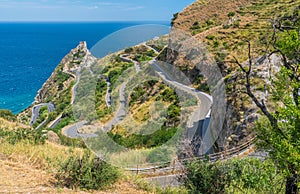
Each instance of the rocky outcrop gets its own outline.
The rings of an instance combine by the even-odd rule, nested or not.
[[[48,131],[47,134],[47,140],[50,142],[57,144],[61,144],[61,141],[58,135],[52,131]]]
[[[256,52],[251,56],[258,59],[254,60],[253,83],[253,89],[260,100],[268,101],[267,81],[270,76],[278,71],[281,64],[281,59],[275,55],[268,57],[262,57],[256,50],[263,50],[264,43],[266,34],[263,34],[263,30],[268,28],[267,24],[268,20],[264,18],[258,18],[261,10],[256,10],[256,2],[245,0],[240,1],[226,0],[221,0],[201,1],[199,0],[186,8],[180,13],[177,14],[172,23],[175,29],[180,29],[193,35],[194,39],[206,45],[208,49],[215,58],[226,85],[227,103],[225,121],[223,125],[223,129],[216,143],[216,149],[221,150],[227,147],[232,147],[245,141],[253,134],[253,127],[255,122],[259,116],[257,107],[252,102],[245,93],[244,81],[244,77],[239,71],[239,67],[233,63],[233,56],[236,56],[241,63],[245,61],[245,65],[247,64],[248,54],[247,45],[244,40],[251,40],[251,48]],[[177,53],[169,49],[165,49],[158,58],[162,60],[180,67],[194,85],[200,87],[198,81],[197,76],[200,72],[196,68]],[[268,15],[275,6],[271,4],[266,4],[265,15]],[[200,85],[204,84],[202,78]],[[258,32],[258,28],[264,29]],[[251,9],[251,13],[247,11]]]
[[[48,102],[55,98],[59,98],[60,92],[69,89],[72,81],[76,78],[76,73],[78,69],[82,66],[89,66],[97,59],[92,56],[89,50],[88,50],[86,42],[81,42],[78,46],[70,51],[62,60],[58,66],[57,66],[52,74],[48,80],[44,83],[42,87],[38,92],[35,98],[35,102],[36,104],[44,102]]]
[[[76,75],[80,68],[84,67],[88,67],[92,65],[97,59],[89,52],[86,42],[80,42],[78,46],[70,51],[61,61],[55,69],[51,75],[38,92],[35,98],[33,105],[26,109],[18,115],[18,121],[24,123],[28,124],[31,117],[31,107],[37,104],[50,102],[54,104],[55,108],[51,115],[50,121],[59,115],[67,109],[71,109],[67,107],[69,107],[71,103],[73,93],[72,92],[72,86],[78,75]]]

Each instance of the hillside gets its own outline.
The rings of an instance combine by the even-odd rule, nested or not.
[[[252,58],[263,59],[266,50],[273,33],[271,22],[277,17],[287,16],[296,12],[296,8],[300,5],[300,1],[272,0],[258,0],[254,1],[246,0],[241,1],[225,0],[218,1],[218,0],[205,1],[198,0],[178,14],[174,14],[172,22],[173,27],[189,33],[198,41],[204,43],[214,58],[224,78],[227,89],[227,116],[223,128],[223,133],[219,138],[215,149],[222,149],[229,146],[230,147],[248,138],[252,133],[251,127],[257,116],[257,110],[244,93],[243,86],[243,78],[238,74],[239,68],[236,63],[232,62],[234,57],[241,62],[245,62],[248,58],[248,45],[246,41],[250,41]],[[254,80],[257,89],[257,93],[263,96],[264,83],[258,78],[265,78],[269,71],[270,65],[279,66],[280,60],[275,54],[270,61],[261,61],[259,66],[253,67],[255,72],[260,72]],[[175,55],[171,52],[166,52],[166,56],[160,58],[173,63],[181,68],[190,78],[192,82],[198,81],[194,76],[198,71],[194,65]],[[270,73],[275,73],[279,69],[273,68]],[[269,100],[270,107],[273,103]]]
[[[33,124],[35,128],[43,122],[42,127],[49,126],[50,122],[56,119],[62,120],[65,118],[69,123],[72,118],[72,113],[73,93],[76,89],[74,86],[78,78],[78,73],[82,67],[88,67],[97,60],[92,56],[87,47],[86,42],[80,42],[78,46],[70,51],[61,61],[57,66],[51,75],[48,79],[43,85],[36,95],[34,104],[19,114],[18,117],[19,122],[24,122],[22,123],[28,124],[32,116],[32,110],[33,106],[43,103],[49,103],[53,104],[54,109],[50,112],[42,108],[39,111],[41,115],[45,115],[43,119],[39,119]],[[46,120],[46,122],[42,121]],[[51,127],[54,128],[55,126]]]
[[[155,176],[157,166],[162,169],[173,167],[172,173],[177,173],[175,163],[169,162],[167,151],[156,153],[156,148],[170,140],[178,130],[180,121],[184,119],[181,111],[193,111],[200,103],[191,95],[205,91],[207,96],[212,95],[206,79],[197,66],[186,57],[166,46],[174,43],[165,36],[109,55],[101,59],[97,59],[90,53],[85,42],[81,42],[65,56],[39,91],[32,106],[16,116],[6,111],[1,111],[0,120],[0,190],[7,192],[42,192],[83,193],[87,192],[100,193],[157,193],[161,191],[149,186],[142,186],[134,179],[140,179],[102,161],[95,153],[91,153],[82,139],[77,135],[97,135],[97,129],[92,126],[101,125],[107,132],[108,136],[120,145],[132,150],[124,155],[111,155],[121,163],[138,160],[148,164],[158,165],[153,168],[145,165],[151,172],[144,177]],[[254,125],[262,113],[245,93],[245,78],[235,60],[245,65],[251,52],[254,63],[251,83],[253,91],[260,101],[265,102],[271,110],[275,110],[275,99],[270,98],[269,78],[279,72],[282,61],[279,55],[273,54],[266,57],[266,51],[272,37],[272,21],[277,17],[288,17],[292,14],[300,14],[300,1],[274,0],[199,0],[175,15],[172,21],[173,28],[182,30],[190,35],[194,40],[202,43],[217,66],[226,88],[226,113],[222,131],[213,147],[214,151],[218,153],[221,161],[228,165],[241,174],[240,169],[234,169],[235,165],[246,171],[245,176],[257,176],[250,173],[259,172],[268,181],[276,176],[275,180],[283,184],[283,175],[272,166],[259,160],[241,162],[228,160],[227,150],[254,139]],[[179,68],[190,81],[185,87],[180,81],[179,88],[192,94],[186,96],[186,104],[180,102],[176,89],[165,83],[169,79],[146,80],[138,84],[146,75],[137,73],[148,68],[147,63],[155,59],[167,62]],[[255,194],[259,188],[251,188],[251,185],[262,184],[259,177],[247,185],[248,178],[243,177],[238,180],[245,190]],[[128,116],[120,123],[118,118],[124,116],[118,112],[128,99]],[[246,156],[255,149],[247,147],[245,152],[238,150],[237,156]],[[86,126],[77,131],[77,120],[86,120]],[[226,191],[235,191],[236,182],[234,180]],[[129,86],[130,92],[121,92],[125,82]],[[157,132],[151,131],[155,123],[161,125]],[[161,167],[154,158],[159,161],[168,160],[170,166],[165,162]],[[97,142],[96,146],[100,147],[107,142]],[[178,193],[186,193],[185,189],[179,188]],[[131,171],[135,173],[134,168],[141,168],[138,163]],[[142,153],[143,159],[134,153]],[[143,134],[146,130],[154,133]],[[215,169],[207,169],[207,174]],[[169,82],[177,83],[175,78]],[[249,40],[251,47],[250,52],[248,45]],[[270,192],[274,191],[266,185]],[[168,77],[161,72],[162,77]],[[148,152],[152,157],[146,157]],[[207,161],[212,161],[209,155]],[[268,191],[263,188],[261,192]],[[201,156],[206,160],[206,156]]]

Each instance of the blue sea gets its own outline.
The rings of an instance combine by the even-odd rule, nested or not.
[[[88,47],[90,48],[103,38],[116,31],[127,27],[144,24],[156,24],[169,25],[169,22],[103,22],[101,23],[0,23],[0,99],[0,109],[9,109],[15,114],[20,112],[24,109],[31,105],[38,91],[49,77],[61,60],[71,49],[76,47],[80,41],[87,41]]]

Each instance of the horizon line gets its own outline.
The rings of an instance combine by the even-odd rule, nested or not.
[[[15,20],[11,21],[5,20],[0,20],[0,23],[88,23],[109,22],[171,22],[168,20],[80,20],[76,21],[70,20],[63,21],[57,20],[23,20]]]

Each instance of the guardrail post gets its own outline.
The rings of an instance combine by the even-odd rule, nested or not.
[[[226,159],[227,151],[225,148],[224,153],[224,159]]]
[[[137,169],[136,174],[138,175],[139,172],[138,167],[138,163],[137,165]]]

